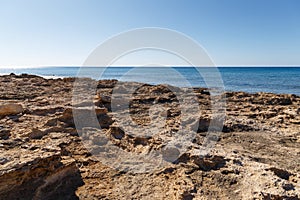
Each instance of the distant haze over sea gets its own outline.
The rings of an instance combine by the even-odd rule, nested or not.
[[[280,93],[300,95],[300,67],[217,67],[220,73],[224,83],[225,89],[229,91],[242,91],[254,93],[255,92],[265,92]],[[111,67],[107,68],[101,68],[105,71],[100,77],[100,73],[97,79],[116,79],[124,81],[130,81],[145,82],[147,76],[151,73],[158,78],[150,84],[158,84],[165,83],[169,79],[174,79],[174,77],[169,77],[168,74],[161,74],[163,68],[159,67],[155,67],[155,70],[153,69],[146,68],[142,70],[134,71],[131,74],[132,67]],[[77,76],[80,67],[44,67],[40,68],[0,68],[0,75],[13,73],[18,74],[25,73],[39,75],[48,78],[71,77]],[[182,75],[193,87],[206,87],[206,84],[200,74],[192,67],[174,67],[174,69]],[[92,75],[93,72],[98,73],[98,68],[92,67],[87,69]],[[179,81],[173,80],[177,86],[183,86]]]

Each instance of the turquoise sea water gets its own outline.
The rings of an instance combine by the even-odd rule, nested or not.
[[[261,92],[284,93],[300,95],[300,67],[217,67],[220,74],[226,90],[231,91]],[[108,68],[86,68],[85,71],[92,75],[93,78],[97,77],[97,79],[115,79],[127,81],[149,82],[148,78],[146,77],[152,77],[150,83],[156,84],[159,83],[167,83],[171,80],[172,84],[175,85],[182,86],[182,82],[178,77],[171,73],[166,73],[165,68],[156,67],[154,68],[147,68],[135,70],[137,68],[127,67],[112,67]],[[81,67],[45,67],[43,68],[0,68],[0,74],[7,74],[12,73],[19,74],[23,73],[39,75],[47,77],[76,77]],[[195,68],[189,67],[175,67],[174,70],[178,73],[193,86],[207,87],[203,78]],[[98,73],[103,70],[103,73]]]

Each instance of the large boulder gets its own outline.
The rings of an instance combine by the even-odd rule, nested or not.
[[[110,116],[107,115],[107,109],[105,108],[91,107],[80,107],[76,108],[75,107],[71,108],[66,108],[59,120],[65,123],[69,126],[70,126],[74,127],[76,123],[76,128],[80,129],[84,127],[95,127],[108,128],[112,123],[113,122]]]
[[[75,160],[67,157],[62,158],[59,151],[49,151],[45,149],[37,149],[33,151],[29,149],[21,149],[17,147],[7,150],[0,150],[1,155],[0,180],[0,199],[16,199],[29,200],[33,199],[37,200],[44,199],[77,199],[75,192],[78,186],[84,185]]]
[[[15,103],[10,103],[8,104],[0,105],[0,116],[2,116],[15,115],[23,112],[24,111],[22,105]]]

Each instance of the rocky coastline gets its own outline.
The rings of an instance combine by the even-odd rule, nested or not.
[[[111,95],[118,80],[107,80],[93,81],[97,89],[92,100],[93,105],[101,130],[88,126],[76,127],[73,116],[74,112],[89,113],[90,104],[83,102],[72,102],[73,90],[75,78],[47,79],[38,76],[25,74],[19,75],[12,74],[0,76],[0,199],[166,199],[236,199],[293,200],[300,199],[300,97],[292,94],[229,92],[224,93],[226,100],[226,116],[223,128],[211,154],[199,158],[188,151],[166,167],[146,173],[132,173],[118,170],[107,165],[94,157],[93,149],[89,149],[81,142],[85,131],[98,133],[90,138],[91,145],[102,144],[101,138],[108,138],[117,147],[125,151],[139,154],[151,149],[161,149],[161,138],[172,137],[178,130],[181,112],[176,95],[164,85],[141,85],[135,93],[134,99],[130,105],[130,119],[139,124],[150,124],[149,110],[154,101],[166,108],[166,124],[163,132],[156,137],[141,137],[129,134],[117,125],[111,103]],[[204,88],[193,88],[192,91],[197,98],[202,113],[198,113],[197,132],[190,150],[203,144],[211,119],[212,114],[210,92]]]

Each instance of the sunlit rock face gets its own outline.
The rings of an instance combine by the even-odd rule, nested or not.
[[[45,79],[37,76],[11,74],[0,78],[0,199],[172,199],[300,199],[300,181],[300,96],[285,94],[230,92],[221,95],[226,98],[226,117],[220,133],[210,133],[212,117],[212,96],[207,88],[176,88],[165,85],[152,85],[136,83],[125,83],[118,89],[123,91],[132,86],[137,88],[130,98],[127,107],[122,104],[124,98],[128,98],[126,92],[113,96],[117,80],[105,80],[97,81],[86,79],[84,83],[97,86],[89,100],[84,92],[78,102],[72,102],[74,78],[56,79]],[[196,97],[199,111],[189,110],[190,114],[189,118],[184,119],[180,98],[173,91],[188,91]],[[185,137],[193,129],[196,135],[189,141],[183,141],[167,148],[164,148],[169,141],[173,141],[180,134]],[[216,143],[206,155],[199,156],[199,151],[208,138]],[[145,159],[150,156],[161,159],[157,166],[142,164],[152,161]],[[109,144],[123,153],[119,155],[107,150]],[[189,144],[183,153],[179,145]],[[130,116],[120,121],[119,116]],[[140,160],[133,160],[134,156]],[[140,168],[144,169],[136,173]]]

